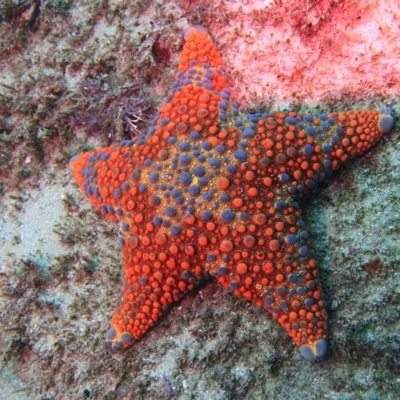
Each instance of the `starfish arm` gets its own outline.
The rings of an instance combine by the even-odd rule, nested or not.
[[[85,194],[89,200],[100,212],[107,220],[122,227],[121,221],[126,217],[127,213],[131,216],[131,211],[135,209],[137,205],[136,200],[143,200],[143,196],[139,194],[139,188],[136,183],[138,179],[134,161],[129,159],[131,156],[130,147],[124,146],[114,146],[98,149],[72,158],[70,162],[70,169],[80,188]]]
[[[240,140],[237,145],[243,148],[243,161],[256,166],[257,175],[266,177],[258,186],[271,188],[280,187],[286,189],[293,198],[299,198],[318,183],[322,181],[344,163],[355,156],[363,153],[376,143],[382,135],[390,131],[393,127],[395,121],[391,109],[384,107],[380,111],[371,110],[349,111],[315,115],[294,113],[272,112],[249,114],[237,113],[232,102],[228,108],[227,112]]]
[[[289,196],[275,194],[276,202],[245,202],[238,198],[232,200],[236,207],[242,209],[238,214],[245,217],[246,221],[238,221],[228,225],[226,231],[231,233],[225,237],[221,237],[215,247],[211,249],[207,269],[218,281],[237,295],[245,298],[268,310],[277,320],[299,346],[310,345],[320,340],[325,340],[327,332],[327,316],[321,288],[318,278],[317,264],[311,245],[311,241],[304,222],[301,217],[301,211],[297,203]]]
[[[114,352],[128,347],[142,336],[162,315],[163,311],[167,309],[170,304],[181,299],[183,295],[194,288],[204,278],[203,270],[190,255],[194,253],[194,247],[189,244],[183,247],[176,244],[165,247],[167,236],[163,233],[157,233],[152,244],[149,237],[126,234],[126,240],[122,243],[123,251],[124,273],[123,285],[113,315],[110,328],[106,334],[106,344],[109,350]]]

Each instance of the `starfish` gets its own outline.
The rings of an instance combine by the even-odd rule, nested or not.
[[[308,360],[321,359],[327,352],[327,315],[315,257],[298,200],[349,159],[364,152],[393,127],[394,119],[390,109],[337,112],[317,115],[279,112],[250,113],[242,112],[226,80],[222,59],[204,26],[191,26],[185,33],[185,41],[175,81],[147,133],[106,148],[101,148],[74,157],[70,163],[72,173],[82,191],[105,218],[120,227],[123,265],[123,284],[106,338],[106,344],[110,351],[119,351],[129,347],[146,333],[162,315],[163,311],[208,277],[213,277],[226,288],[268,310],[300,348],[301,355]]]

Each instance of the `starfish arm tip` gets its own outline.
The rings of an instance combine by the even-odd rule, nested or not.
[[[317,361],[322,359],[326,356],[328,349],[328,344],[326,340],[324,339],[320,339],[310,344],[305,344],[301,346],[300,347],[300,353],[305,360],[309,361]]]
[[[184,72],[184,82],[188,82],[190,80],[197,85],[202,82],[195,82],[193,79],[193,74],[205,74],[206,81],[216,81],[213,83],[217,83],[218,77],[222,73],[223,63],[222,59],[206,28],[201,25],[192,25],[186,29],[184,35],[185,43],[182,51],[178,68],[177,79],[182,78]],[[204,85],[207,89],[207,84]],[[217,88],[218,90],[223,88]]]
[[[184,39],[187,41],[190,37],[195,36],[209,35],[207,30],[204,26],[200,25],[192,25],[187,28],[184,33]]]
[[[132,334],[128,332],[120,332],[114,325],[106,332],[105,339],[105,344],[108,351],[112,353],[117,353],[125,348],[129,347],[135,342],[134,338]]]
[[[378,122],[378,128],[381,133],[385,134],[391,131],[394,126],[395,122],[394,111],[390,108],[385,106],[380,109],[380,114]]]

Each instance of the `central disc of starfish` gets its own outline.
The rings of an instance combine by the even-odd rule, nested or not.
[[[122,289],[106,338],[107,345],[112,351],[126,348],[143,335],[161,316],[164,310],[211,275],[226,288],[268,310],[300,348],[302,356],[310,361],[323,357],[327,351],[327,315],[313,250],[297,200],[329,175],[348,159],[367,150],[386,132],[392,128],[394,120],[388,109],[340,112],[319,115],[274,112],[249,114],[240,110],[240,105],[233,97],[225,77],[222,59],[204,27],[194,25],[185,32],[185,42],[174,84],[147,134],[107,148],[103,148],[72,158],[70,165],[74,176],[83,192],[107,219],[120,227],[124,268]]]

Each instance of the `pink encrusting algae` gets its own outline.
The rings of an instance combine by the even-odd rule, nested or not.
[[[235,23],[229,26],[217,24],[211,28],[218,45],[222,50],[225,63],[238,100],[247,103],[268,100],[270,104],[278,106],[295,103],[314,105],[319,102],[331,99],[360,98],[364,99],[379,95],[391,96],[398,93],[400,89],[400,49],[397,41],[400,36],[400,3],[396,1],[384,1],[372,0],[351,2],[339,1],[329,1],[307,2],[294,0],[274,2],[266,6],[265,1],[258,1],[245,5],[240,1],[230,1],[225,4],[226,15],[235,15]]]

